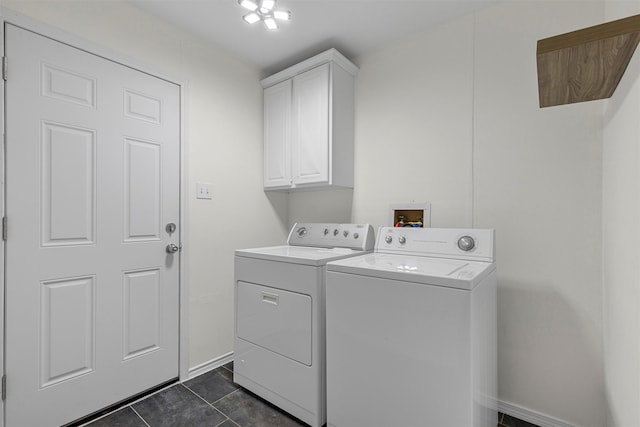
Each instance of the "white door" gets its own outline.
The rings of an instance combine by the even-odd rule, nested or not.
[[[329,115],[329,64],[324,64],[294,77],[293,84],[293,119],[294,123],[293,152],[293,184],[329,183],[329,130],[330,126]]]
[[[6,426],[59,426],[178,376],[178,335],[179,253],[169,254],[164,249],[169,244],[179,245],[179,230],[169,233],[165,224],[179,224],[179,86],[8,24],[6,31],[6,55],[10,64],[6,90],[6,214],[9,222],[6,246]]]

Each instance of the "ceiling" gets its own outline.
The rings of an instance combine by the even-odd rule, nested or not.
[[[276,8],[291,10],[292,21],[280,22],[280,30],[268,31],[261,22],[250,26],[241,19],[246,12],[235,0],[128,0],[131,4],[176,26],[194,33],[229,52],[237,58],[259,68],[264,76],[272,74],[309,57],[333,47],[351,59],[373,51],[391,42],[497,2],[497,0],[278,0]]]

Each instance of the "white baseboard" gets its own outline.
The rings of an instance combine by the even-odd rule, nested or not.
[[[233,360],[233,351],[223,355],[201,364],[191,368],[189,368],[188,379],[191,379],[198,376],[217,368]]]
[[[515,404],[503,401],[498,401],[498,411],[527,422],[534,424],[541,427],[575,427],[574,425],[556,418],[525,408]]]

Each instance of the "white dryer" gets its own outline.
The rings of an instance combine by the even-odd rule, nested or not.
[[[497,423],[497,381],[496,282],[494,256],[494,230],[481,229],[390,228],[379,229],[374,253],[329,263],[327,267],[326,301],[327,367],[327,425],[337,427],[495,427]]]
[[[327,262],[360,255],[373,250],[375,239],[372,227],[366,224],[329,224],[308,223],[294,225],[289,235],[287,245],[235,251],[235,327],[234,350],[234,381],[312,426],[322,426],[326,420],[325,334],[325,283]]]

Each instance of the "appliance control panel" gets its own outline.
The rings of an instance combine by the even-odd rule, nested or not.
[[[296,246],[318,247],[327,248],[345,248],[357,250],[368,251],[373,250],[375,243],[375,238],[373,227],[368,224],[345,224],[323,223],[296,223],[291,230],[287,241],[287,245]]]
[[[466,229],[381,227],[378,232],[377,241],[375,247],[376,252],[432,257],[440,257],[491,262],[495,261],[494,236],[496,232],[492,229]]]

